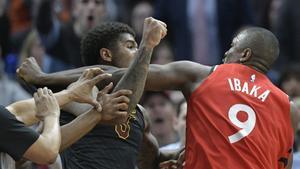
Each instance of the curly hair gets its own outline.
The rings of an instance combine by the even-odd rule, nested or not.
[[[104,64],[105,62],[99,55],[99,50],[102,48],[107,48],[111,50],[113,50],[117,43],[120,34],[124,33],[128,33],[135,37],[135,34],[132,28],[125,24],[117,22],[104,22],[91,30],[82,38],[81,43],[81,56],[82,60],[85,65]]]

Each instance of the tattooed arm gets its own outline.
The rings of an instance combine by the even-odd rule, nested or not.
[[[114,91],[121,89],[129,89],[134,93],[130,97],[129,109],[127,110],[130,112],[134,110],[142,95],[147,77],[150,62],[153,48],[158,45],[161,39],[165,36],[167,31],[166,24],[160,21],[150,17],[145,19],[144,24],[144,28],[143,37],[136,57],[124,75],[114,89]]]

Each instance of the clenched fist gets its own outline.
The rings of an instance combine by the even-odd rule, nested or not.
[[[161,40],[162,39],[166,36],[167,32],[167,25],[163,22],[159,20],[155,19],[151,17],[149,17],[144,20],[143,36],[141,44],[142,44],[150,48],[153,48],[159,44]]]
[[[42,74],[44,74],[36,61],[34,57],[29,57],[31,58],[27,58],[20,66],[17,70],[17,74],[19,77],[25,81],[30,84],[35,84],[35,83],[39,78]]]

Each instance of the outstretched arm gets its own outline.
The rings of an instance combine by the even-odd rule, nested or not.
[[[113,72],[116,68],[108,66],[88,66],[58,72],[52,73],[47,74],[43,72],[42,71],[34,57],[30,57],[25,60],[17,70],[17,75],[27,83],[34,86],[39,87],[47,86],[49,88],[53,90],[58,90],[58,91],[62,90],[66,88],[72,83],[78,80],[78,79],[86,69],[95,68],[99,68],[101,67],[102,70],[106,72]]]
[[[40,120],[36,117],[37,112],[36,103],[35,105],[34,99],[29,99],[27,100],[19,101],[12,104],[6,107],[10,112],[16,116],[17,120],[21,121],[27,125],[27,126],[32,125]],[[71,101],[71,97],[69,97],[69,93],[65,90],[58,93],[55,93],[54,95],[58,101],[59,106],[61,106]]]
[[[68,89],[55,94],[54,95],[58,101],[58,104],[61,106],[69,102],[74,101],[83,103],[87,103],[92,105],[95,107],[99,107],[99,103],[94,99],[90,96],[92,90],[95,84],[101,80],[102,80],[111,76],[108,74],[102,74],[102,71],[99,69],[89,69],[84,71],[80,77],[77,82],[73,83]],[[7,109],[11,112],[16,116],[18,120],[23,122],[27,125],[30,125],[38,121],[36,117],[37,110],[33,99],[30,99],[18,102],[17,102],[8,106]]]
[[[146,90],[152,90],[156,91],[165,90],[182,90],[184,93],[189,94],[191,89],[195,89],[198,83],[208,76],[212,67],[199,64],[194,62],[188,61],[177,61],[164,65],[160,65],[150,64],[149,68],[146,82],[145,87]],[[27,82],[34,85],[41,86],[48,86],[50,89],[52,85],[53,86],[64,88],[77,79],[85,68],[94,68],[99,67],[105,71],[103,72],[112,73],[112,78],[106,81],[113,81],[115,85],[121,78],[127,70],[126,68],[118,68],[110,66],[97,65],[64,71],[48,74],[43,73],[39,70],[35,68],[37,65],[34,58],[30,58],[23,63],[18,70],[18,75],[22,78]],[[102,82],[97,84],[100,89],[109,82]]]

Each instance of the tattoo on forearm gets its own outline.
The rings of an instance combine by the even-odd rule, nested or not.
[[[130,100],[128,112],[130,112],[134,110],[142,95],[147,77],[148,70],[151,58],[152,50],[153,49],[146,49],[145,47],[141,47],[138,52],[136,58],[130,66],[125,74],[121,79],[114,89],[114,91],[116,91],[122,89],[127,89],[132,90],[133,94],[130,96]]]

